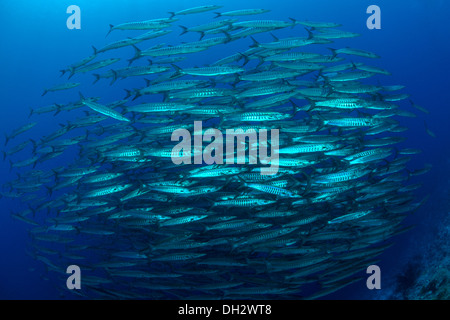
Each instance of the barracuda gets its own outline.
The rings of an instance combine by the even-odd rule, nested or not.
[[[254,198],[256,199],[243,199],[227,200],[213,203],[213,207],[245,207],[262,206],[269,205],[275,203],[275,201],[274,200],[270,200],[260,199]]]
[[[128,119],[118,112],[112,109],[100,104],[86,100],[80,92],[80,95],[82,103],[82,104],[87,106],[93,110],[112,118],[116,119],[116,120],[129,122],[132,121]]]
[[[343,118],[339,119],[334,119],[324,120],[324,124],[329,125],[340,127],[367,127],[365,126],[371,127],[383,124],[383,121],[379,119],[371,118]]]
[[[242,68],[237,66],[216,66],[212,67],[194,68],[190,68],[182,69],[177,66],[174,65],[172,66],[176,69],[177,73],[186,75],[207,76],[212,76],[225,75],[239,73],[244,71],[246,70]]]
[[[300,145],[289,146],[291,147],[281,148],[279,151],[280,154],[292,154],[307,153],[322,152],[337,149],[341,147],[341,145],[331,144],[298,144]]]
[[[342,182],[352,180],[354,180],[364,176],[370,173],[371,171],[369,168],[368,170],[366,166],[355,166],[357,167],[352,167],[346,170],[341,171],[336,173],[328,174],[316,177],[314,180],[315,183],[323,184],[332,183]]]
[[[381,148],[377,149],[374,149],[368,150],[349,156],[345,157],[344,160],[348,161],[350,165],[357,164],[362,164],[367,163],[371,161],[381,160],[391,155],[393,150],[390,148]]]
[[[345,222],[353,220],[358,219],[367,215],[371,213],[371,211],[370,210],[366,210],[364,211],[360,211],[344,215],[333,219],[329,221],[328,220],[328,224],[333,224]]]

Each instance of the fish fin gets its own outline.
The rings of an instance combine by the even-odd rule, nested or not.
[[[250,35],[251,40],[252,38],[253,44],[249,46],[251,47],[259,47],[260,45],[260,43],[251,36]]]
[[[289,99],[289,101],[291,104],[293,108],[293,117],[300,111],[300,107],[291,100],[293,99]]]
[[[211,87],[216,87],[216,81],[212,78],[209,79],[209,80]]]
[[[5,141],[4,146],[6,146],[10,139],[10,138],[5,132]]]
[[[142,96],[142,95],[139,90],[135,90],[135,97],[131,100],[133,101]]]
[[[44,186],[47,190],[47,194],[50,196],[52,196],[53,190],[52,188],[48,186]]]
[[[55,104],[57,108],[57,110],[54,114],[55,117],[61,110],[62,106],[58,104],[55,103]]]
[[[125,95],[124,99],[127,99],[133,95],[133,92],[131,90],[125,89],[124,89],[126,92],[126,97]]]
[[[140,58],[142,54],[142,51],[133,44],[132,46],[135,50],[135,54],[134,57],[128,60],[129,64],[127,65],[130,65],[136,60]]]
[[[111,85],[118,79],[118,75],[117,71],[116,71],[112,69],[111,70],[112,74],[113,72],[113,78],[110,84]]]
[[[252,55],[256,57],[257,57],[259,61],[257,67],[258,67],[264,63],[264,57],[256,54]]]
[[[290,17],[289,18],[292,22],[292,27],[291,28],[295,27],[298,23],[299,22],[295,19]]]
[[[60,70],[61,74],[60,77],[61,77],[68,71],[66,70]]]
[[[110,29],[106,35],[105,38],[113,31],[114,25],[110,24],[109,27],[110,25]]]
[[[305,29],[308,33],[308,40],[313,39],[314,37],[314,33],[313,35],[312,30],[314,30],[314,28],[309,29],[305,27]]]
[[[242,57],[243,59],[244,57],[244,61],[243,66],[245,66],[249,61],[250,60],[248,56],[240,52],[238,52]]]
[[[301,173],[306,177],[307,181],[307,184],[303,193],[302,192],[302,196],[304,196],[310,192],[311,184],[312,184],[312,180],[311,178],[307,173],[303,172]]]
[[[169,78],[173,78],[178,76],[182,74],[182,69],[174,64],[171,64],[172,66],[175,70],[176,72]]]
[[[242,183],[244,187],[247,187],[248,185],[245,179],[244,179],[238,175],[236,175],[237,179]],[[228,180],[229,181],[225,184],[229,184],[227,183],[231,182],[231,178],[233,177],[229,177]]]
[[[35,154],[37,148],[37,144],[34,140],[30,138],[31,139],[29,139],[33,146],[33,148],[32,153]]]
[[[331,48],[326,48],[332,52],[332,58],[334,59],[337,55],[337,49]],[[355,67],[354,63],[352,61],[352,65]]]
[[[227,31],[223,30],[220,31],[226,36],[227,40],[224,42],[227,43],[229,42],[232,41],[232,37],[231,36]]]
[[[28,204],[28,207],[31,212],[32,210],[32,215],[34,219],[36,215],[36,209],[30,206],[32,205]]]
[[[424,123],[426,131],[428,135],[434,138],[436,138],[436,135],[429,129],[427,124],[425,120],[424,119]]]
[[[94,82],[93,83],[93,84],[97,83],[100,79],[100,75],[98,74],[93,74],[93,75],[95,78]]]
[[[184,26],[180,25],[179,26],[182,30],[182,31],[179,36],[180,36],[188,32],[188,28]]]
[[[214,200],[211,199],[207,197],[205,197],[205,200],[211,205],[207,210],[207,211],[211,211],[212,208],[215,207],[216,202],[215,204]]]
[[[270,33],[274,40],[274,41],[278,42],[279,40],[280,39],[273,34],[274,33]]]
[[[393,158],[396,159],[398,157],[399,153],[399,148],[398,150],[397,146],[394,146],[394,151]]]

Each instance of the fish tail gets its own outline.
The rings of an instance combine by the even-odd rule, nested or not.
[[[295,27],[298,23],[296,19],[289,17],[289,18],[292,22],[292,27],[291,28]]]
[[[33,114],[34,113],[34,109],[32,108],[30,108],[30,112],[28,118],[30,118]]]
[[[329,49],[332,53],[332,58],[335,58],[337,55],[336,49],[332,48],[326,48]],[[354,63],[352,61],[352,65],[355,67]]]
[[[61,110],[62,106],[58,104],[55,104],[57,108],[57,110],[54,115],[54,116],[58,115]]]
[[[259,62],[258,63],[257,67],[258,67],[264,63],[264,57],[260,55],[255,54],[254,56],[257,57]]]
[[[274,40],[274,41],[278,42],[276,41],[279,41],[279,38],[277,37],[272,33],[270,33]]]
[[[312,39],[314,38],[314,34],[312,32],[313,28],[309,29],[305,27],[305,29],[308,33],[308,40]]]
[[[178,26],[182,29],[182,33],[181,31],[180,36],[188,32],[188,28],[184,26],[180,25]]]
[[[2,151],[3,157],[3,162],[6,158],[6,152],[4,151]]]
[[[94,82],[93,83],[93,84],[97,83],[100,79],[100,75],[98,74],[93,74],[93,75],[95,78]]]
[[[118,75],[117,71],[113,70],[111,70],[113,74],[113,78],[110,84],[111,85],[118,79]]]
[[[213,13],[217,15],[213,18],[217,18],[222,16],[222,14],[217,12],[215,12]]]
[[[5,141],[4,146],[8,145],[7,144],[11,138],[12,137],[9,137],[5,132]]]
[[[289,100],[293,108],[293,116],[294,116],[300,111],[300,107],[296,104],[290,99]]]
[[[47,94],[48,90],[46,88],[41,96],[45,96]]]
[[[34,140],[30,138],[31,139],[29,139],[33,146],[33,148],[32,153],[35,154],[37,148],[37,144]]]
[[[175,16],[175,12],[167,12],[171,15],[170,16],[169,18],[173,18]]]
[[[127,89],[123,89],[126,91],[126,97],[125,95],[124,99],[127,99],[133,95],[132,91]]]
[[[140,58],[142,54],[141,50],[134,45],[132,45],[135,50],[135,54],[134,57],[128,60],[129,61],[129,65],[130,65],[136,60]]]
[[[203,40],[202,39],[205,35],[205,33],[201,31],[198,33],[200,33],[200,37],[199,40]]]
[[[244,60],[243,66],[247,64],[249,61],[249,57],[246,55],[240,52],[239,53]]]
[[[227,31],[223,30],[221,32],[225,35],[227,39],[225,43],[227,43],[231,41],[232,41],[232,37],[231,36]]]
[[[250,35],[251,40],[252,38],[253,44],[249,46],[251,47],[259,47],[260,45],[260,43],[251,36]]]
[[[152,85],[152,80],[145,78],[144,77],[145,85],[148,87],[150,87],[151,83]]]
[[[182,74],[182,69],[176,65],[175,64],[171,64],[172,66],[175,70],[176,72],[170,77],[172,78],[176,77]]]
[[[93,46],[92,45],[93,52],[94,50],[94,55],[97,55],[98,54],[98,50]]]
[[[44,187],[47,189],[47,194],[50,196],[52,196],[53,190],[51,187],[47,186]]]
[[[105,38],[113,31],[114,27],[114,25],[110,24],[109,27],[110,25],[110,29],[106,35]]]
[[[305,177],[307,180],[307,184],[303,193],[302,192],[302,196],[304,196],[310,192],[310,188],[311,188],[312,181],[311,177],[307,173],[303,172],[302,173]]]
[[[138,91],[140,90],[136,90],[134,98],[131,100],[133,101],[142,96],[142,94]]]

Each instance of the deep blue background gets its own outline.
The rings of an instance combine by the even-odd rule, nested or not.
[[[419,117],[401,121],[411,129],[403,134],[409,139],[405,146],[423,149],[423,153],[414,157],[410,168],[421,169],[424,163],[433,163],[433,169],[429,174],[414,179],[423,182],[422,195],[432,195],[426,205],[408,219],[408,223],[417,225],[416,229],[395,239],[395,244],[382,255],[380,265],[384,280],[394,277],[404,263],[423,248],[423,244],[432,241],[435,229],[446,210],[443,204],[444,190],[448,190],[449,142],[450,107],[448,98],[450,89],[450,53],[449,0],[399,0],[395,1],[331,0],[300,1],[284,0],[248,0],[244,2],[235,0],[200,1],[152,0],[82,0],[72,1],[50,0],[40,1],[18,0],[0,0],[0,102],[0,131],[8,132],[27,123],[30,107],[37,107],[59,102],[75,101],[78,97],[77,91],[51,93],[41,98],[42,90],[64,81],[58,78],[60,69],[91,54],[91,44],[98,48],[112,41],[139,34],[117,30],[105,39],[110,24],[166,17],[168,11],[175,11],[199,5],[212,4],[225,5],[220,11],[250,8],[269,8],[271,13],[247,19],[286,19],[290,17],[302,20],[339,22],[343,24],[343,30],[361,33],[362,37],[335,42],[334,47],[349,46],[375,52],[381,56],[380,60],[367,62],[392,71],[392,76],[383,78],[383,85],[404,84],[414,101],[430,110],[429,116],[415,110]],[[2,197],[0,219],[0,299],[47,299],[60,297],[51,281],[43,281],[40,276],[46,274],[44,267],[25,254],[29,238],[27,232],[29,226],[10,217],[10,210],[19,211],[25,209],[17,202]],[[84,83],[79,89],[87,96],[100,96],[104,104],[124,97],[121,87],[142,87],[142,80],[126,79],[118,86],[108,86],[105,79],[92,87],[90,74],[70,79]],[[179,37],[179,24],[190,26],[208,22],[214,15],[208,12],[190,16],[182,16],[174,25],[172,34],[168,37],[148,41],[138,47],[145,49],[162,41],[175,44],[181,41],[197,41],[198,35],[188,34]],[[251,39],[244,39],[188,57],[187,65],[203,65],[249,46]],[[32,121],[39,121],[39,125],[10,145],[22,142],[25,136],[40,137],[55,130],[59,124],[82,114],[78,110],[64,115],[32,117]],[[329,297],[341,299],[377,298],[377,294],[366,289],[362,281]],[[67,30],[66,25],[66,8],[73,4],[81,6],[82,30]],[[382,13],[382,30],[370,30],[366,29],[367,7],[373,4],[380,6]],[[306,32],[300,25],[292,29],[273,32],[280,36],[305,36]],[[9,163],[0,162],[1,184],[16,177],[9,172]],[[133,48],[126,48],[119,51],[111,51],[101,57],[133,56]],[[434,139],[425,134],[423,119],[438,137]],[[55,162],[50,162],[42,167],[65,164],[71,158],[60,158]],[[270,41],[270,36],[257,34],[256,39]]]

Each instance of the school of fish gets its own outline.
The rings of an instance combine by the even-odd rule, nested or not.
[[[342,30],[339,23],[303,21],[291,18],[284,20],[253,19],[271,11],[264,9],[245,9],[218,13],[222,6],[209,5],[173,12],[166,18],[110,25],[108,35],[123,32],[124,39],[93,50],[92,55],[61,70],[61,77],[97,82],[108,81],[114,87],[129,77],[142,78],[141,88],[125,88],[123,101],[111,101],[106,97],[93,97],[76,91],[82,82],[64,82],[43,91],[46,97],[62,90],[74,91],[79,99],[30,109],[30,120],[42,114],[66,115],[67,122],[46,136],[25,137],[39,122],[30,122],[6,135],[3,159],[8,162],[18,177],[3,185],[2,196],[19,199],[26,209],[11,213],[13,217],[31,225],[29,254],[61,279],[60,291],[66,293],[67,265],[78,265],[82,271],[82,290],[70,292],[87,298],[120,299],[312,299],[324,296],[365,278],[365,272],[392,243],[390,238],[411,228],[401,222],[424,202],[414,195],[421,183],[413,178],[427,172],[432,166],[412,170],[407,164],[420,150],[407,145],[400,134],[408,129],[400,124],[399,117],[417,117],[411,110],[428,111],[412,101],[402,85],[382,85],[391,72],[370,64],[380,57],[371,52],[349,47],[339,48],[339,39],[354,38],[360,34]],[[208,128],[253,130],[279,129],[279,166],[273,174],[261,175],[262,164],[248,164],[250,156],[244,155],[245,164],[236,164],[240,156],[236,151],[225,154],[236,162],[221,164],[174,164],[171,136],[176,129],[186,129],[194,136],[203,134]],[[219,46],[225,51],[232,43],[239,49],[207,65],[189,65],[189,57]],[[185,16],[193,14],[203,18],[212,18],[207,23],[175,29]],[[102,58],[103,53],[132,47],[135,56]],[[161,38],[179,31],[180,43],[162,44]],[[200,40],[193,42],[182,42],[185,33],[198,33]],[[194,121],[202,121],[202,132],[194,132]],[[296,36],[287,38],[276,35],[282,29]],[[72,154],[71,161],[57,162],[63,154]],[[240,141],[245,150],[257,142]],[[77,109],[79,118],[67,112]],[[317,52],[324,48],[330,48],[326,54]]]

